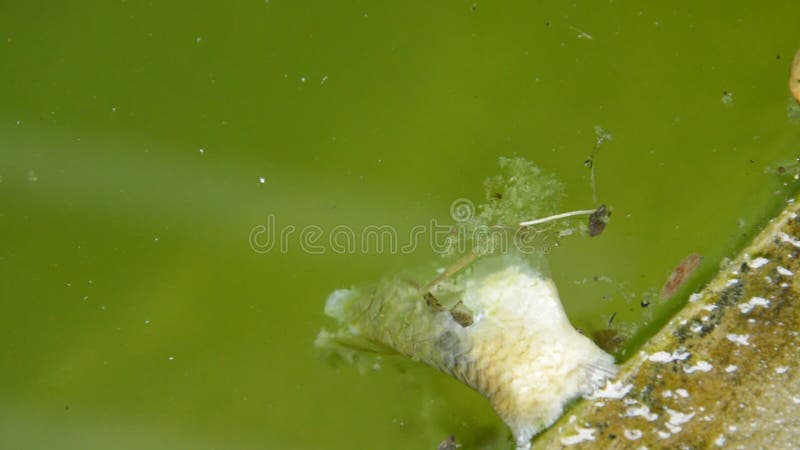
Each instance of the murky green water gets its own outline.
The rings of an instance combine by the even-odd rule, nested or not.
[[[599,197],[614,208],[613,220],[601,238],[567,240],[551,254],[551,268],[574,325],[589,330],[601,328],[615,312],[615,322],[641,328],[643,337],[683,300],[639,306],[659,290],[679,261],[693,251],[706,256],[694,282],[681,293],[683,299],[775,211],[787,191],[766,168],[797,155],[800,129],[786,118],[788,64],[800,41],[798,2],[761,2],[757,5],[639,5],[633,2],[549,2],[504,4],[465,1],[388,3],[258,0],[230,2],[3,2],[0,12],[0,447],[20,449],[183,448],[206,449],[431,449],[452,432],[472,448],[508,448],[507,431],[478,395],[429,369],[387,362],[383,370],[362,375],[348,367],[333,368],[321,361],[311,343],[323,323],[322,306],[327,293],[432,258],[425,244],[412,252],[335,253],[325,240],[339,223],[360,231],[370,224],[395,226],[403,244],[415,225],[449,221],[450,202],[458,198],[480,199],[482,178],[494,174],[498,155],[521,155],[558,174],[568,185],[566,208],[592,208],[589,173],[583,164],[595,141],[593,125],[607,127],[615,139],[602,147],[595,164]],[[286,251],[254,252],[249,243],[250,232],[273,215],[278,230],[294,225]],[[323,255],[304,253],[298,230],[310,224],[323,229]]]

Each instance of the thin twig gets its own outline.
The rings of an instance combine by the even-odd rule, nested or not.
[[[478,257],[477,253],[471,252],[462,257],[450,266],[437,277],[426,285],[421,291],[424,292],[429,292],[437,285],[450,277],[475,261]]]
[[[519,225],[522,227],[529,226],[561,219],[574,216],[585,215],[590,215],[597,210],[581,210],[568,212],[554,215],[543,218],[522,222]]]

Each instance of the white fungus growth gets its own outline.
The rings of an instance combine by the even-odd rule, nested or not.
[[[624,429],[623,431],[623,435],[624,435],[626,439],[633,441],[640,439],[643,435],[643,431],[636,429],[628,430],[630,429]]]
[[[611,382],[610,380],[606,382],[606,386],[601,389],[599,389],[587,397],[590,399],[599,399],[603,398],[612,399],[620,399],[626,396],[631,389],[633,385],[629,384],[625,385],[621,382]]]
[[[759,268],[769,263],[768,259],[762,257],[758,257],[748,263],[749,267],[755,269]]]
[[[786,242],[789,243],[795,247],[800,248],[800,240],[795,239],[791,236],[784,232],[780,232],[779,237],[781,238],[782,242]]]
[[[749,344],[748,339],[749,341],[749,335],[733,334],[727,334],[726,338],[730,341],[738,345],[744,346],[748,346]]]
[[[686,359],[690,356],[691,353],[683,351],[677,350],[671,353],[660,351],[655,353],[648,356],[648,360],[652,362],[663,363],[667,363],[675,361],[682,361]]]
[[[737,305],[740,310],[743,314],[746,314],[753,310],[756,306],[767,307],[770,305],[770,301],[766,299],[761,297],[755,296],[748,301]]]
[[[684,367],[684,373],[691,374],[697,372],[708,372],[714,369],[712,365],[706,361],[701,360],[696,364],[692,366],[688,367]]]
[[[654,421],[658,418],[658,414],[651,412],[648,406],[639,404],[641,405],[634,407],[630,407],[625,411],[624,416],[627,417],[641,417],[650,422]]]
[[[594,434],[596,430],[592,428],[584,428],[575,426],[577,434],[570,436],[562,437],[560,442],[564,445],[569,446],[578,444],[582,442],[595,440]]]

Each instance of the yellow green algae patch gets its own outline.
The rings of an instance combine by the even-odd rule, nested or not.
[[[757,236],[754,241],[701,292],[692,296],[689,303],[667,325],[621,368],[619,376],[589,398],[584,400],[533,442],[536,449],[573,448],[601,449],[716,448],[795,448],[800,439],[800,308],[798,304],[800,284],[800,206],[795,200]]]

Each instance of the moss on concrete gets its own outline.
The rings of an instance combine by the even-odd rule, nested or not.
[[[800,440],[800,309],[798,302],[800,283],[800,204],[792,202],[765,230],[700,293],[692,296],[689,303],[652,339],[637,354],[624,364],[618,378],[592,398],[584,400],[533,444],[537,449],[572,448],[634,449],[679,448],[791,448]]]

